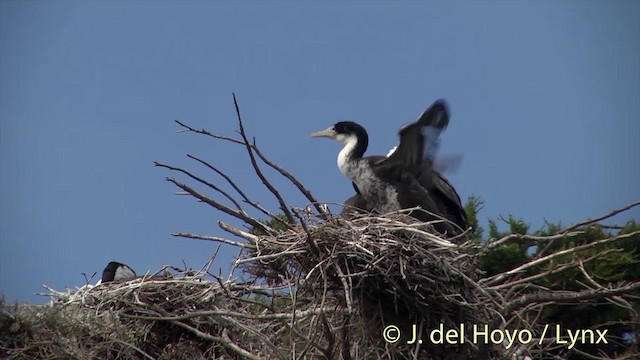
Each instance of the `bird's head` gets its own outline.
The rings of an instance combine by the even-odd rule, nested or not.
[[[345,121],[337,123],[325,130],[315,132],[310,134],[311,137],[324,137],[333,139],[345,145],[338,155],[337,162],[340,169],[344,174],[348,176],[346,172],[347,170],[346,165],[352,160],[362,158],[368,146],[368,136],[366,130],[356,122]]]
[[[368,142],[368,136],[365,129],[360,125],[354,122],[348,121],[343,121],[335,124],[327,129],[320,131],[311,133],[310,137],[326,137],[337,141],[345,145],[358,142],[366,145]]]

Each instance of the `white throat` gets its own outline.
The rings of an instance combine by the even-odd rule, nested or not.
[[[355,135],[343,136],[345,135],[339,135],[336,139],[344,144],[343,149],[339,152],[337,160],[337,164],[340,170],[344,175],[348,177],[348,171],[350,166],[350,162],[353,154],[353,151],[356,145],[358,140]]]

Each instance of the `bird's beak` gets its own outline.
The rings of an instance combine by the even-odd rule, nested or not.
[[[311,133],[310,136],[313,137],[324,137],[332,139],[335,139],[337,135],[332,125],[332,127],[328,128],[328,129],[316,132]]]

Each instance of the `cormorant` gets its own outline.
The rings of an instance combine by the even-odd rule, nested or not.
[[[135,272],[128,266],[119,262],[111,261],[105,268],[103,272],[102,279],[102,283],[114,281],[119,281],[132,279],[137,276]]]
[[[402,127],[399,132],[400,144],[389,153],[388,157],[378,156],[363,157],[368,145],[368,135],[363,127],[353,122],[340,122],[323,131],[312,133],[312,137],[326,137],[339,141],[345,145],[338,155],[338,166],[343,174],[352,180],[357,194],[346,201],[345,205],[356,207],[367,211],[376,210],[379,214],[417,206],[451,221],[463,230],[467,227],[466,216],[459,197],[455,190],[447,180],[433,168],[433,160],[437,146],[438,136],[448,124],[449,118],[448,108],[444,100],[437,100],[415,122]],[[435,224],[436,230],[454,235],[462,231],[450,224]],[[421,211],[415,211],[411,215],[423,222],[439,219]]]

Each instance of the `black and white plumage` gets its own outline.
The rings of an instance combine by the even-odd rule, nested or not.
[[[438,100],[421,115],[416,122],[404,126],[399,130],[400,144],[387,156],[375,156],[363,157],[368,145],[368,136],[364,127],[352,122],[340,122],[326,130],[310,134],[316,137],[327,137],[339,141],[345,145],[338,155],[338,166],[343,174],[352,180],[357,194],[346,201],[345,205],[351,206],[368,211],[375,210],[382,213],[419,206],[423,209],[448,219],[462,229],[467,227],[466,217],[458,195],[451,185],[433,166],[433,160],[437,146],[438,137],[444,128],[448,125],[449,117],[448,107],[443,100]],[[436,230],[450,234],[456,234],[461,231],[448,224],[437,224]],[[422,221],[431,221],[439,218],[417,210],[411,215]]]
[[[133,270],[128,266],[119,262],[111,261],[105,268],[103,272],[102,279],[102,283],[114,281],[120,281],[132,279],[137,276],[134,270]]]

